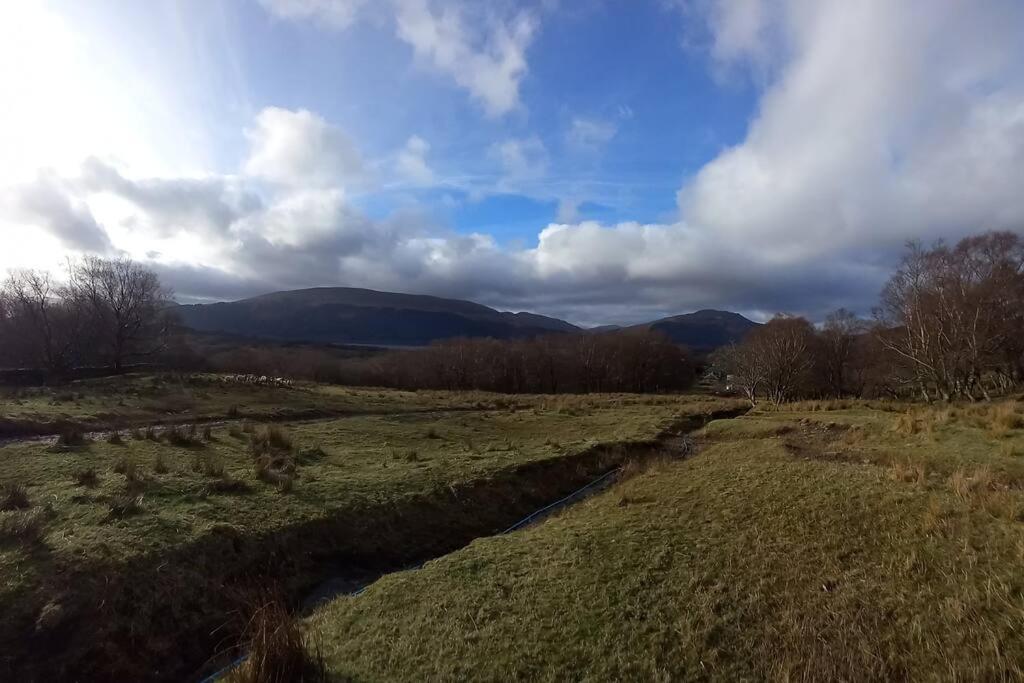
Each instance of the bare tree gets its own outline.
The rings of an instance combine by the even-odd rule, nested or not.
[[[169,291],[163,289],[155,273],[126,258],[110,260],[93,257],[87,257],[70,265],[70,278],[69,291],[75,302],[87,311],[104,355],[116,371],[121,371],[128,360],[157,354],[163,348],[168,322],[164,309],[171,296]]]
[[[4,343],[9,362],[20,365],[45,368],[51,371],[63,371],[77,363],[86,348],[79,342],[82,331],[81,311],[70,304],[63,289],[58,286],[47,271],[21,270],[10,274],[2,288]]]
[[[844,308],[840,308],[827,316],[820,335],[820,374],[826,390],[832,396],[839,397],[849,393],[857,393],[851,385],[857,338],[865,331],[865,324],[850,311]]]
[[[741,389],[753,406],[761,394],[774,405],[778,405],[807,390],[814,364],[816,340],[814,328],[803,318],[778,315],[766,324],[750,332],[742,343],[730,347],[717,358],[727,369],[730,381]]]
[[[964,239],[953,249],[940,242],[928,250],[916,243],[908,244],[908,252],[883,292],[878,317],[881,324],[878,340],[912,371],[919,391],[926,400],[937,397],[947,400],[963,396],[973,401],[979,394],[988,399],[987,376],[1002,374],[1005,379],[1020,376],[1020,337],[1024,324],[1024,245],[1016,234],[994,232]]]

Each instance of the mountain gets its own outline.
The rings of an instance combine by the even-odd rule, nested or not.
[[[697,352],[708,352],[731,343],[740,341],[751,330],[760,325],[737,313],[708,309],[704,309],[697,312],[669,317],[634,327],[636,328],[649,328],[663,332],[676,343],[682,344]]]
[[[365,289],[336,287],[277,292],[234,302],[182,305],[175,309],[184,325],[199,331],[225,333],[257,338],[325,343],[400,346],[422,346],[437,340],[456,337],[491,337],[501,339],[526,338],[554,332],[577,332],[579,328],[565,321],[525,312],[518,313],[502,312],[473,302],[429,296],[382,292]]]

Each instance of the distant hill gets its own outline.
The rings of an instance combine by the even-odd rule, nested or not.
[[[740,341],[751,330],[760,325],[737,313],[708,309],[704,309],[696,312],[669,317],[633,327],[637,328],[649,328],[663,332],[676,343],[682,344],[697,352],[708,352],[731,343]]]
[[[199,331],[224,333],[256,338],[340,344],[356,344],[398,346],[417,346],[452,337],[490,337],[500,339],[526,338],[554,332],[576,332],[581,328],[564,321],[535,314],[502,312],[473,302],[429,296],[382,292],[366,289],[337,287],[277,292],[235,302],[185,305],[176,308],[184,325]]]

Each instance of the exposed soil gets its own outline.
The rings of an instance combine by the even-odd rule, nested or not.
[[[514,466],[485,478],[379,506],[355,507],[265,535],[246,535],[229,526],[218,527],[200,539],[159,555],[122,562],[70,561],[52,556],[41,546],[34,561],[57,563],[47,583],[14,598],[0,621],[0,680],[35,681],[184,680],[203,677],[233,659],[252,593],[274,586],[290,599],[296,608],[318,586],[331,577],[342,588],[364,584],[375,576],[452,552],[477,538],[501,532],[524,517],[630,460],[664,454],[684,433],[700,428],[706,420],[733,417],[746,411],[722,411],[703,418],[683,419],[656,439],[643,443],[601,444],[581,453]]]

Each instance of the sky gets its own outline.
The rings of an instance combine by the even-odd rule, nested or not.
[[[318,286],[350,286],[469,299],[504,310],[531,310],[585,325],[628,324],[705,308],[731,309],[761,320],[783,311],[818,319],[841,305],[867,315],[908,240],[950,240],[986,230],[1024,231],[1024,3],[1019,0],[490,0],[89,0],[0,3],[0,271],[43,267],[59,274],[69,258],[129,256],[156,270],[181,302],[232,300],[276,290]]]

